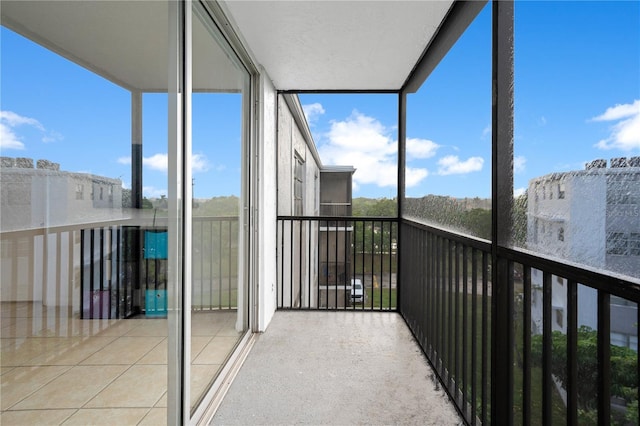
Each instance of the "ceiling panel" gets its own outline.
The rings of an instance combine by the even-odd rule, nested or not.
[[[279,90],[396,90],[400,88],[414,67],[453,3],[448,1],[244,1],[235,0],[223,3],[256,58],[266,69]]]
[[[451,7],[452,1],[235,1],[223,2],[224,9],[255,57],[264,67],[278,90],[397,90],[403,85]],[[168,7],[165,1],[3,1],[0,9],[4,25],[83,66],[124,87],[142,91],[166,91],[168,68]],[[238,90],[237,73],[225,53],[215,45],[213,39],[203,34],[204,27],[196,25],[194,31],[194,58],[203,58],[194,75],[194,90]]]
[[[3,0],[0,8],[3,25],[45,47],[125,88],[145,92],[166,92],[168,83],[168,27],[169,23],[167,1],[9,1]],[[237,91],[242,88],[237,70],[224,52],[210,35],[209,30],[197,17],[193,21],[194,91]]]

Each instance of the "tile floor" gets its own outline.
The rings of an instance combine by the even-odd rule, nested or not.
[[[143,318],[120,320],[95,319],[83,320],[73,316],[65,309],[48,309],[39,304],[25,303],[1,303],[0,344],[0,425],[85,425],[89,424],[130,425],[157,425],[166,423],[167,353],[167,320]],[[191,390],[193,406],[215,377],[220,368],[239,340],[241,334],[235,331],[236,311],[217,311],[213,312],[194,312],[192,316],[192,339],[191,343],[192,373]]]

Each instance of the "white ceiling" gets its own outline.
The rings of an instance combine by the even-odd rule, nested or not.
[[[277,1],[273,0],[255,1],[226,1],[223,6],[257,61],[264,67],[279,90],[396,90],[400,88],[416,64],[451,6],[452,1]],[[168,79],[168,10],[166,1],[3,1],[0,8],[2,24],[118,84],[131,90],[150,91],[166,91]],[[219,48],[202,24],[194,17],[194,90],[235,90],[240,89],[237,70],[223,50]]]
[[[398,90],[409,75],[452,5],[453,1],[287,1],[247,1],[234,0],[223,2],[257,60],[264,66],[277,88],[283,90]]]
[[[168,72],[169,61],[168,54],[168,2],[155,0],[139,1],[12,1],[2,0],[0,11],[3,25],[80,65],[127,89],[145,92],[166,92],[169,79]],[[202,21],[194,17],[193,22],[193,87],[195,91],[236,91],[242,88],[236,68],[212,37]]]

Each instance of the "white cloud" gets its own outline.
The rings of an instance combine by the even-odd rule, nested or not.
[[[636,149],[640,149],[640,100],[636,100],[631,104],[619,104],[613,107],[608,108],[604,113],[591,119],[590,121],[618,121],[610,127],[610,135],[606,138],[599,141],[595,146],[598,148],[606,150],[613,149],[619,149],[625,151],[630,151]]]
[[[636,115],[640,113],[640,100],[635,100],[633,104],[618,104],[614,107],[610,107],[602,114],[593,118],[592,117],[592,121],[608,121],[617,120],[631,116]]]
[[[513,165],[514,173],[521,173],[525,171],[526,165],[526,158],[523,156],[515,156],[513,160]]]
[[[332,145],[350,150],[357,150],[363,152],[375,152],[387,156],[396,152],[396,143],[389,138],[387,129],[376,119],[355,111],[344,121],[332,121],[329,136]]]
[[[355,167],[356,171],[353,178],[354,192],[364,184],[372,184],[382,187],[396,186],[397,180],[397,142],[390,137],[390,130],[374,118],[362,114],[357,111],[353,111],[352,115],[343,121],[332,121],[330,129],[326,136],[327,142],[319,147],[319,151],[324,163],[331,165],[351,165]],[[435,150],[437,145],[430,141],[418,139],[412,139],[411,148],[407,147],[407,152],[411,151],[411,155],[418,158],[432,156],[431,150]],[[428,174],[427,169],[406,167],[406,187],[418,185]]]
[[[323,106],[319,103],[310,104],[304,105],[302,107],[309,125],[313,125],[321,115],[325,113]]]
[[[48,131],[42,138],[42,142],[47,143],[55,142],[63,139],[63,137],[59,132],[53,131]]]
[[[463,174],[482,170],[484,160],[480,157],[471,157],[465,161],[461,161],[458,156],[450,155],[442,158],[438,161],[439,168],[437,173],[440,175]]]
[[[37,128],[38,130],[45,131],[45,129],[39,121],[33,118],[22,116],[11,111],[0,111],[0,120],[10,127],[16,127],[22,125],[28,125]]]
[[[483,129],[481,137],[482,141],[483,140],[487,138],[487,137],[491,135],[492,128],[490,123]]]
[[[547,122],[547,120],[545,116],[541,116],[538,121],[538,125],[541,127],[542,127],[546,126]]]
[[[33,127],[41,131],[46,131],[42,125],[38,120],[28,117],[22,116],[11,111],[0,111],[0,148],[5,149],[24,150],[25,146],[20,137],[12,130],[16,127],[25,125]]]
[[[202,154],[192,154],[191,161],[192,171],[195,173],[200,172],[204,172],[209,170],[209,164],[208,160],[206,156]]]
[[[167,172],[168,168],[168,155],[164,153],[158,153],[148,157],[143,157],[143,165],[157,171]],[[192,154],[192,169],[194,173],[203,172],[209,170],[209,163],[207,157],[202,154]],[[116,161],[120,164],[129,165],[131,164],[131,157],[119,157]]]
[[[19,138],[12,130],[9,126],[4,124],[5,123],[0,123],[0,149],[6,150],[4,149],[25,150],[25,145]]]
[[[526,192],[527,188],[525,187],[521,187],[523,188],[514,188],[514,197],[518,197],[522,195]]]
[[[143,165],[155,170],[166,172],[168,168],[168,155],[163,153],[153,154],[151,157],[143,157]]]
[[[405,167],[405,187],[410,188],[416,186],[424,179],[429,175],[427,169],[421,168],[417,168]]]
[[[406,148],[407,156],[410,160],[411,158],[420,159],[430,158],[435,155],[437,150],[440,146],[432,141],[430,140],[414,138],[406,138]]]
[[[21,150],[26,148],[21,139],[14,130],[18,126],[26,126],[34,128],[42,133],[42,142],[47,143],[63,139],[62,135],[55,131],[49,131],[36,119],[29,117],[23,116],[11,111],[0,111],[0,147],[4,149],[12,149]]]

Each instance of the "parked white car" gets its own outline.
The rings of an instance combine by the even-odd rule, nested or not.
[[[352,302],[365,302],[365,294],[363,285],[361,280],[357,278],[351,278],[351,298]]]

